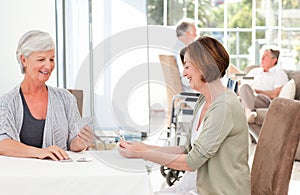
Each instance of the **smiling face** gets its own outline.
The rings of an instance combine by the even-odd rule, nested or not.
[[[208,84],[217,80],[224,76],[227,68],[229,64],[229,55],[223,46],[219,41],[214,38],[206,36],[202,36],[192,43],[186,47],[181,50],[180,55],[182,62],[184,65],[184,70],[183,74],[190,82],[191,87],[195,90],[201,92],[199,93],[207,92],[207,88]]]
[[[203,75],[199,69],[199,68],[196,67],[190,59],[189,54],[187,53],[185,53],[184,60],[184,67],[183,76],[185,76],[189,81],[191,88],[199,92],[201,92],[203,87],[205,83],[203,80]]]
[[[44,84],[49,78],[52,72],[55,67],[55,51],[53,48],[53,50],[38,52],[33,52],[27,57],[21,55],[21,61],[25,68],[25,78],[32,80],[34,82],[40,83]]]

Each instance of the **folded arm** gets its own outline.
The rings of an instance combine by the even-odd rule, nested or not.
[[[255,89],[255,91],[257,94],[261,94],[266,95],[271,99],[273,99],[277,97],[278,97],[279,94],[282,88],[283,87],[277,87],[279,88],[275,88],[274,90],[267,91],[259,90]]]

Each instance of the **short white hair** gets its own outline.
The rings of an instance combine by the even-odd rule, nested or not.
[[[25,69],[23,64],[22,63],[20,58],[22,54],[24,57],[29,57],[32,52],[47,51],[55,49],[55,45],[53,40],[49,34],[49,33],[37,30],[31,30],[26,33],[20,38],[17,49],[16,54],[16,56],[17,60],[21,67],[21,71],[23,75],[25,73]]]

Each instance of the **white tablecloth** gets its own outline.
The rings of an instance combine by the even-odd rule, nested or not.
[[[7,195],[61,195],[109,195],[147,195],[152,194],[151,187],[148,174],[145,167],[145,161],[138,159],[127,159],[119,155],[117,151],[112,150],[110,151],[92,151],[77,153],[69,152],[70,157],[73,159],[73,162],[64,162],[24,158],[19,158],[0,156],[0,194]],[[77,162],[82,158],[90,159],[90,162]]]

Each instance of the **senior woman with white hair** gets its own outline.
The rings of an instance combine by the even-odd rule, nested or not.
[[[20,157],[38,158],[41,159],[49,158],[53,160],[64,160],[69,158],[65,150],[69,150],[77,152],[84,150],[92,144],[94,136],[90,127],[86,126],[79,130],[75,126],[76,122],[80,120],[80,115],[77,106],[75,97],[65,89],[48,86],[46,83],[55,67],[55,45],[52,39],[48,33],[36,30],[32,30],[24,34],[19,41],[16,56],[21,67],[21,71],[24,75],[23,81],[8,93],[4,95],[0,98],[0,155]]]

